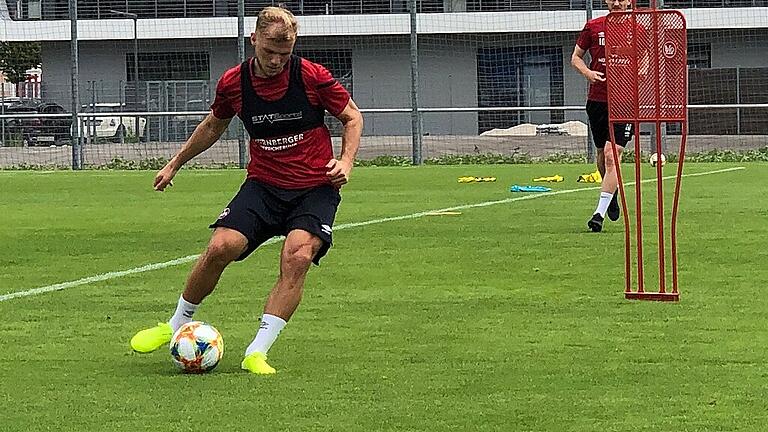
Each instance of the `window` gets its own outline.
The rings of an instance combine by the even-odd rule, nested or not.
[[[466,0],[466,11],[471,12],[515,11],[541,11],[564,10],[574,9],[579,10],[585,10],[585,5],[584,1],[572,0],[548,0],[544,1],[540,0]],[[595,9],[599,9],[602,5],[598,5]],[[604,2],[601,7],[605,7]]]
[[[723,69],[690,69],[689,74],[689,104],[715,105],[722,104],[737,104],[736,79],[736,68],[725,68]],[[690,110],[688,122],[689,133],[693,135],[731,135],[737,133],[737,110],[732,108],[707,108],[707,109]]]
[[[692,69],[706,69],[711,68],[711,44],[707,43],[693,43],[688,45],[687,56],[688,54],[688,66]]]
[[[139,62],[139,81],[197,80],[210,81],[209,53],[205,52],[173,52],[143,53],[139,52],[138,56]],[[134,81],[134,53],[129,51],[126,55],[127,79],[130,83]]]
[[[353,79],[352,58],[351,51],[347,50],[331,50],[309,49],[296,49],[295,54],[308,60],[322,65],[328,69],[331,73],[347,90],[351,95],[353,92]]]
[[[739,84],[739,103],[750,104],[764,104],[768,103],[768,68],[741,68],[738,70]],[[768,108],[743,108],[739,110],[739,119],[740,123],[738,132],[741,134],[762,135],[768,134]]]
[[[28,3],[27,18],[32,19],[42,19],[41,0],[30,0]]]
[[[561,106],[563,102],[563,56],[561,47],[532,47],[482,48],[478,50],[478,107],[502,107]],[[561,111],[511,111],[481,111],[478,115],[479,133],[495,128],[508,128],[526,122],[539,123],[562,122],[565,114]]]
[[[21,2],[14,0],[6,0],[7,6],[8,11],[11,19],[14,20],[22,18],[21,7]]]

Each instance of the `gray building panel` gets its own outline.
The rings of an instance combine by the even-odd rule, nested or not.
[[[42,42],[41,47],[42,69],[43,73],[41,91],[43,98],[60,104],[69,110],[71,105],[70,101],[71,97],[71,61],[69,47],[69,43],[59,42]],[[82,62],[80,67],[83,68]]]
[[[712,62],[711,66],[714,68],[731,67],[764,67],[768,66],[768,40],[757,41],[755,40],[746,40],[742,37],[734,37],[723,41],[721,38],[713,39],[711,48]],[[764,36],[768,38],[768,33]]]
[[[562,83],[550,82],[551,86],[562,86],[562,105],[583,106],[587,87],[585,80],[570,65],[570,57],[577,34],[569,33],[474,35],[431,35],[420,37],[420,102],[423,107],[478,107],[478,78],[478,49],[482,47],[555,47],[562,50]],[[354,98],[361,108],[406,108],[410,106],[410,62],[407,36],[368,36],[349,39],[314,37],[300,40],[298,47],[305,49],[345,49],[351,53],[352,74]],[[132,52],[132,40],[115,41],[80,41],[80,65],[81,103],[86,104],[96,97],[97,102],[117,102],[121,96],[119,89],[126,79],[126,60]],[[763,30],[747,31],[697,31],[690,36],[698,44],[711,44],[711,67],[768,67],[768,38]],[[228,68],[237,64],[237,48],[235,39],[204,39],[191,41],[141,41],[140,52],[163,52],[196,51],[208,53],[210,72],[209,90],[212,96],[216,80]],[[43,42],[43,96],[66,107],[70,106],[70,71],[69,44],[65,42]],[[433,135],[473,135],[478,133],[478,113],[442,113],[425,115],[423,119],[424,132]],[[367,114],[365,130],[366,135],[409,135],[411,125],[408,113]],[[582,111],[567,111],[564,120],[586,120]],[[540,123],[549,121],[548,114],[536,114],[526,118]],[[252,55],[252,48],[248,43],[246,53]],[[499,125],[508,128],[515,124]]]
[[[454,46],[453,49],[433,52],[419,58],[420,90],[420,102],[423,107],[477,107],[477,63],[476,48],[469,46]],[[438,115],[425,116],[423,120],[423,132],[429,134],[472,135],[477,133],[477,113],[442,113]]]
[[[410,106],[410,61],[407,43],[404,42],[399,48],[388,47],[386,57],[372,49],[354,49],[353,54],[354,99],[360,108],[402,108]],[[409,114],[389,113],[366,116],[364,133],[371,135],[409,135],[411,127]]]

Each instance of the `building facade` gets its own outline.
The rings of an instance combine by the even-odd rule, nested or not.
[[[418,35],[419,105],[425,108],[453,108],[457,111],[427,112],[423,115],[423,133],[433,135],[477,135],[487,130],[508,128],[523,123],[543,124],[586,119],[582,109],[588,85],[569,65],[576,38],[587,18],[584,1],[570,0],[483,1],[479,0],[419,1]],[[205,111],[211,102],[218,77],[228,68],[238,63],[236,0],[178,1],[99,1],[78,1],[80,100],[84,107],[101,103],[122,103],[131,111]],[[283,3],[298,15],[301,27],[297,53],[326,65],[346,85],[361,108],[392,110],[366,115],[366,135],[410,135],[411,120],[406,108],[411,107],[411,67],[410,24],[405,1],[311,1]],[[667,7],[684,7],[689,29],[690,103],[702,105],[768,104],[768,0],[688,0],[664,2]],[[0,22],[6,40],[37,40],[42,42],[43,96],[69,108],[71,95],[70,72],[72,67],[67,2],[60,0],[2,0],[11,19]],[[768,134],[768,111],[764,108],[712,108],[691,111],[691,134]],[[159,133],[185,135],[193,122],[164,119],[150,129]],[[269,2],[246,2],[246,36],[255,23],[255,14]],[[131,20],[112,11],[136,14],[136,34]],[[595,1],[594,17],[606,14]]]

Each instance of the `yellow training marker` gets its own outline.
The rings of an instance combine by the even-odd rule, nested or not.
[[[458,182],[461,183],[484,182],[494,182],[497,180],[496,177],[489,176],[483,177],[468,176],[458,177]]]
[[[563,182],[564,180],[563,176],[557,175],[553,175],[555,176],[542,177],[534,178],[533,181],[536,182]]]

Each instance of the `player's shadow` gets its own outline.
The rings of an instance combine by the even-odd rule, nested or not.
[[[173,363],[169,353],[165,352],[158,352],[146,354],[141,354],[129,352],[126,359],[126,363],[130,363],[130,367],[117,368],[118,375],[133,376],[157,376],[161,377],[166,376],[170,376],[193,377],[201,375],[241,374],[245,373],[237,362],[231,363],[223,360],[216,368],[209,372],[202,374],[195,374],[185,373],[178,369]]]

